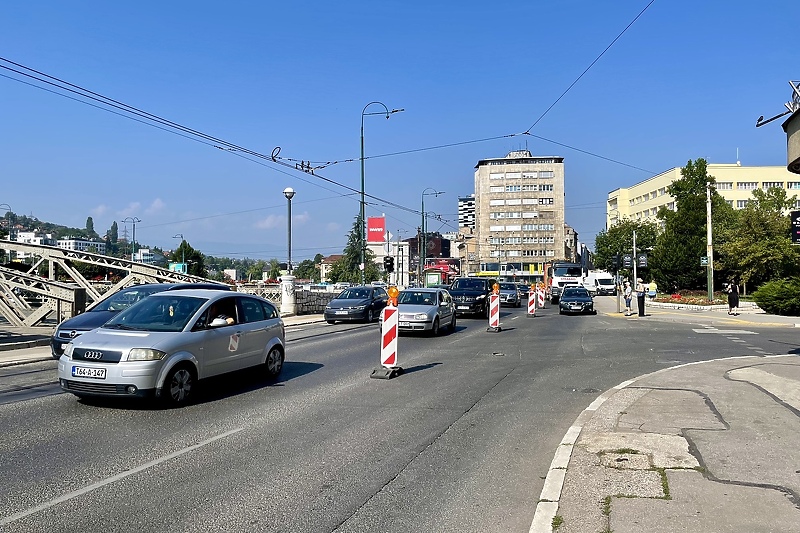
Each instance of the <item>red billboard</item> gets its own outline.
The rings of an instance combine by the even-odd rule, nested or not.
[[[386,242],[386,232],[385,217],[367,217],[367,242],[376,243],[381,243]]]

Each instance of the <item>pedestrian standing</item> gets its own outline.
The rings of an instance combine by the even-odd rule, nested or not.
[[[641,278],[637,278],[636,283],[637,302],[638,308],[638,316],[643,317],[645,316],[645,303],[646,289]]]
[[[632,289],[629,281],[624,281],[624,288],[623,293],[625,301],[625,316],[630,316],[632,313],[631,305],[632,303]]]
[[[738,315],[739,297],[738,284],[734,281],[729,284],[726,290],[728,294],[728,303],[729,309],[728,314],[734,316]]]

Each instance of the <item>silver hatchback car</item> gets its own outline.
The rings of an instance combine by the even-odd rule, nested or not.
[[[171,404],[182,404],[191,400],[199,380],[248,367],[262,366],[267,377],[275,377],[282,371],[285,353],[285,328],[278,311],[271,302],[256,296],[216,290],[187,289],[157,293],[122,311],[99,328],[83,334],[67,345],[58,363],[58,375],[61,389],[80,397],[96,396],[117,397],[158,397]]]
[[[417,288],[400,291],[397,298],[398,320],[398,331],[423,331],[435,336],[445,329],[452,334],[456,329],[456,313],[452,297],[446,289],[438,288]]]

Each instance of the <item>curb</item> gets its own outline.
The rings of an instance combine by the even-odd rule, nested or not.
[[[50,341],[49,337],[44,339],[39,339],[27,341],[4,343],[0,344],[0,351],[5,351],[37,347],[46,346],[50,345]]]

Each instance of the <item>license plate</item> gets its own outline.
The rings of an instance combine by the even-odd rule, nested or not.
[[[337,315],[347,315],[348,313],[348,311],[344,310],[338,310],[334,313]]]
[[[73,366],[72,369],[72,377],[80,377],[96,379],[106,379],[106,368],[93,368]]]
[[[469,306],[460,305],[456,307],[458,308],[456,309],[461,310],[468,310],[469,308]]]
[[[579,305],[570,305],[571,309],[576,310],[580,309],[582,307]]]
[[[400,327],[410,327],[410,322],[406,321],[400,321],[399,324]]]

